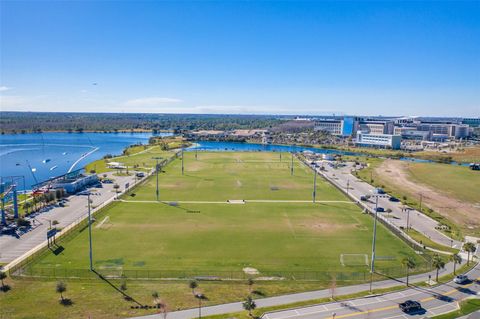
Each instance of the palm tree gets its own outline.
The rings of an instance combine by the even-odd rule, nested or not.
[[[406,258],[402,259],[402,264],[406,269],[406,284],[408,287],[409,283],[409,273],[410,269],[414,269],[416,267],[416,263],[414,259],[411,257],[404,257]]]
[[[4,281],[7,277],[7,274],[5,272],[1,271],[0,272],[0,278],[2,286],[2,290],[3,289],[5,288]]]
[[[189,287],[191,290],[192,288],[192,294],[195,295],[195,290],[198,286],[198,285],[197,281],[193,280],[191,282],[190,280]]]
[[[154,303],[158,309],[160,304],[159,293],[157,291],[153,291],[155,292],[152,292],[152,296],[154,299]]]
[[[256,304],[254,300],[253,300],[251,296],[248,296],[245,300],[242,305],[244,309],[248,311],[249,312],[249,316],[253,318],[252,311],[256,308]]]
[[[464,244],[463,249],[468,253],[467,260],[467,265],[469,265],[470,259],[470,254],[473,254],[476,250],[476,249],[475,245],[471,242],[468,242]]]
[[[454,266],[453,272],[455,276],[456,274],[456,265],[462,263],[462,258],[459,254],[455,253],[450,256],[450,260],[453,262]]]
[[[58,281],[56,285],[56,292],[59,293],[60,293],[62,302],[64,301],[63,293],[66,292],[67,288],[67,287],[65,283],[61,281]]]
[[[436,269],[436,280],[438,283],[438,278],[439,270],[444,268],[445,266],[445,262],[437,255],[435,255],[432,262],[432,266]]]
[[[247,283],[249,287],[249,291],[250,295],[252,293],[252,289],[255,282],[254,281],[252,278],[249,278],[247,282]]]

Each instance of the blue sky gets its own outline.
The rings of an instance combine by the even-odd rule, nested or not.
[[[212,113],[327,114],[480,116],[480,1],[466,2],[387,2],[253,1],[229,2],[85,1],[81,2],[59,1],[1,1],[1,42],[0,89],[2,110],[41,111]]]

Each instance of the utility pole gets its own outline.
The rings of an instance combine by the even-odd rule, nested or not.
[[[313,203],[317,202],[316,201],[316,185],[317,175],[317,171],[315,167],[314,168],[314,175],[313,192]]]
[[[90,195],[90,192],[87,193],[88,207],[88,220],[89,238],[89,254],[90,270],[93,271],[93,262],[92,243],[92,239],[91,226],[92,222],[91,217]]]
[[[347,197],[349,194],[349,181],[347,178]]]
[[[375,271],[375,263],[376,243],[376,232],[377,224],[378,204],[378,194],[376,195],[375,208],[374,224],[373,231],[372,251],[371,262],[371,267],[370,272],[371,276],[370,277],[370,292],[372,291],[372,287],[373,275]]]
[[[420,212],[422,212],[422,205],[423,195],[424,194],[420,193],[420,203],[419,204]]]
[[[181,154],[182,152],[182,168],[181,166],[182,171],[182,175],[184,175],[184,149],[182,144]]]
[[[406,210],[407,212],[406,230],[408,233],[409,229],[409,220],[410,210],[407,206]]]
[[[198,152],[198,143],[195,148],[195,160],[197,160]]]
[[[281,150],[279,154],[280,162],[282,161],[282,155]]]
[[[293,151],[291,154],[291,175],[293,176],[294,171],[293,164]]]
[[[156,172],[156,200],[159,201],[159,175],[158,177],[159,169],[159,162],[158,164],[159,159],[162,159],[162,157],[155,157],[151,158],[156,160],[156,164],[155,168]]]

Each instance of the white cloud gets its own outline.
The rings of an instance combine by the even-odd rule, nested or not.
[[[158,107],[170,104],[173,104],[182,102],[182,100],[174,98],[160,97],[146,97],[144,98],[132,99],[125,102],[125,106],[130,107]]]
[[[6,86],[0,86],[0,92],[2,92],[6,91],[11,90],[11,88]]]

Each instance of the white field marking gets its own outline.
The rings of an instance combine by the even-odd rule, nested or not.
[[[109,216],[106,216],[99,224],[94,227],[97,228],[101,228],[105,222],[109,221]]]
[[[176,201],[166,200],[162,201],[148,200],[131,200],[119,199],[119,201],[131,203],[160,203],[167,204],[171,202],[174,202],[188,204],[228,204],[228,201]],[[245,203],[251,202],[254,203],[312,203],[312,200],[245,200]],[[341,203],[356,204],[349,201],[318,201],[317,199],[316,203]]]
[[[286,219],[287,224],[292,234],[295,239],[297,238],[296,233],[288,215],[285,211],[284,214],[283,214]]]

